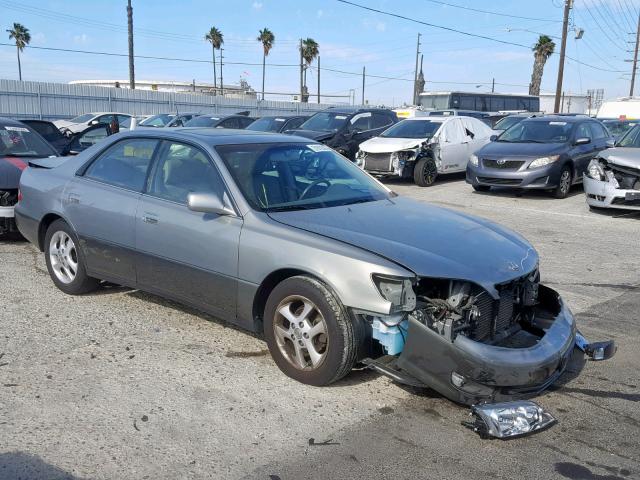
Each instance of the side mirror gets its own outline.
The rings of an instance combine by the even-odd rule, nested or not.
[[[230,208],[225,205],[223,201],[218,195],[209,193],[190,193],[188,196],[188,208],[194,212],[211,213],[223,216],[235,215],[235,212]]]
[[[498,137],[498,135],[494,134],[490,136],[489,139],[492,142],[496,141],[496,140]]]
[[[97,125],[99,122],[99,120],[95,119],[93,120],[88,124],[91,125]]]
[[[608,139],[606,142],[606,146],[607,148],[611,148],[615,147],[615,143],[616,143],[614,139]]]
[[[575,146],[584,145],[591,143],[591,138],[587,137],[580,137],[582,138],[577,138],[574,142],[574,144]]]

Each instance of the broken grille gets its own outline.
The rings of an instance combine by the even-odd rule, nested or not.
[[[368,153],[365,158],[365,170],[370,171],[374,171],[389,172],[392,170],[391,165],[391,153]]]

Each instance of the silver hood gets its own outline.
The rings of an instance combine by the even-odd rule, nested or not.
[[[604,159],[609,163],[623,167],[636,169],[640,169],[640,148],[635,148],[618,147],[609,149],[602,151],[599,155],[599,157]]]
[[[380,255],[414,272],[417,276],[426,277],[460,279],[470,281],[480,285],[497,298],[495,285],[515,279],[533,270],[538,262],[538,255],[534,248],[519,234],[486,220],[403,197],[397,197],[392,199],[346,206],[297,211],[270,213],[271,218],[281,223],[335,239]]]

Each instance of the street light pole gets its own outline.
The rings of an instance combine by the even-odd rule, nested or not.
[[[128,48],[129,70],[129,89],[135,89],[134,57],[133,32],[133,16],[132,9],[131,0],[128,0],[127,7],[128,35]]]
[[[413,105],[417,105],[417,98],[418,92],[417,93],[418,70],[418,62],[420,50],[420,41],[421,35],[422,34],[418,33],[417,38],[416,57],[414,77],[413,90]]]
[[[632,73],[630,88],[630,96],[633,97],[634,93],[635,80],[637,67],[638,54],[640,38],[640,13],[638,19],[638,24],[636,34],[636,38],[634,54]]]
[[[562,90],[564,68],[566,49],[566,45],[568,26],[569,16],[571,8],[572,8],[573,0],[565,0],[561,46],[559,65],[555,98],[554,113],[558,113],[560,109],[560,105]]]

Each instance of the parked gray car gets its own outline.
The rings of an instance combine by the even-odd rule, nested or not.
[[[405,384],[431,387],[452,400],[468,404],[533,395],[551,385],[562,374],[576,343],[597,360],[613,355],[613,344],[586,344],[576,330],[575,318],[556,292],[540,283],[537,252],[523,237],[492,222],[398,196],[329,147],[301,137],[211,129],[149,129],[118,134],[74,157],[33,160],[21,178],[21,198],[15,212],[20,232],[45,253],[47,268],[56,287],[69,294],[91,293],[104,280],[151,292],[191,305],[244,328],[263,334],[276,364],[291,378],[313,385],[326,385],[342,378],[359,361]]]

